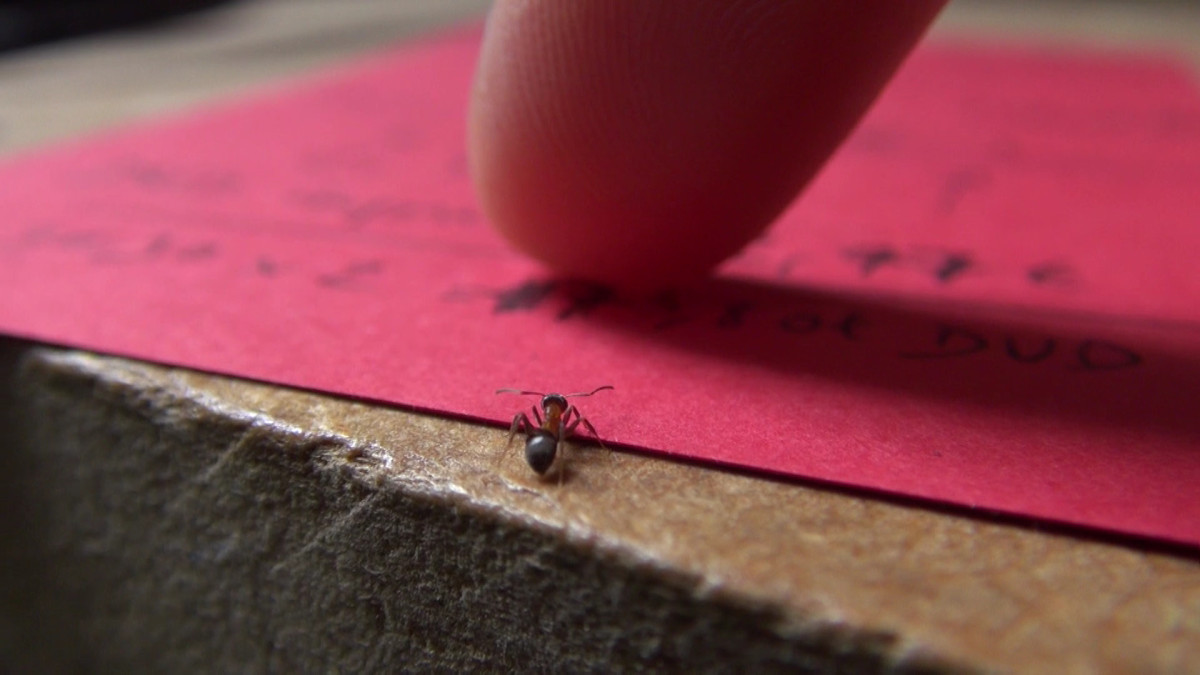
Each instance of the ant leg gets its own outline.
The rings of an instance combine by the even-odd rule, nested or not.
[[[518,432],[528,432],[532,427],[531,423],[526,413],[520,412],[514,416],[505,445],[502,452],[495,455],[494,464],[499,464],[501,459],[510,446],[513,438]]]
[[[506,447],[511,444],[512,438],[519,432],[524,433],[528,433],[532,430],[540,427],[542,423],[541,417],[537,407],[533,406],[532,411],[538,423],[536,426],[531,423],[527,414],[523,412],[518,413],[514,416],[506,443]]]
[[[509,432],[506,445],[511,443],[512,438],[519,432],[528,432],[529,429],[533,428],[528,417],[523,411],[514,416]]]
[[[605,447],[603,442],[593,425],[585,417],[579,417],[577,423],[582,423],[599,445]]]
[[[586,418],[579,416],[577,422],[578,423],[582,423],[603,450],[606,461],[610,462],[614,461],[614,455],[611,449],[605,445],[603,441],[599,436],[595,428]]]
[[[569,407],[563,418],[563,422],[567,425],[565,431],[565,435],[573,433],[578,426],[582,424],[599,444],[604,446],[596,430],[589,420],[581,415],[577,409],[573,407]],[[571,421],[572,414],[575,419]]]
[[[573,422],[572,417],[578,418],[579,414],[577,409],[573,406],[568,406],[560,418],[559,423],[560,425],[558,430],[560,438],[565,440],[569,436],[576,425],[577,421]]]
[[[557,449],[557,463],[558,485],[561,488],[563,484],[567,465],[568,464],[566,456],[565,457],[567,451],[566,444],[560,436]]]
[[[575,418],[565,430],[564,437],[574,432],[577,427],[581,424],[586,428],[595,441],[599,444],[601,448],[611,454],[611,450],[605,445],[594,427],[587,418],[583,417],[576,408],[570,407],[564,416],[564,420],[567,420],[569,416],[573,414]]]

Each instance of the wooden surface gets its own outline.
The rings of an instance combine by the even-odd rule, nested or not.
[[[337,450],[309,462],[347,468],[316,481],[308,494],[355,494],[366,503],[379,494],[418,495],[435,509],[559,542],[564,549],[631,572],[628,588],[652,588],[629,601],[630,623],[595,624],[581,635],[558,635],[551,624],[540,644],[547,653],[578,647],[604,633],[615,647],[578,665],[646,663],[668,668],[688,662],[663,657],[680,624],[661,626],[652,646],[626,654],[618,648],[628,636],[656,630],[633,616],[632,607],[652,606],[660,583],[664,606],[680,593],[695,617],[714,607],[764,630],[741,639],[753,649],[782,640],[781,664],[814,669],[1063,672],[1200,672],[1200,563],[1196,558],[1070,536],[628,454],[579,454],[571,480],[563,487],[534,480],[516,452],[498,457],[502,431],[262,385],[115,359],[19,346],[14,349],[10,405],[23,412],[13,425],[37,462],[69,444],[74,462],[104,464],[138,433],[161,439],[156,461],[171,462],[208,428],[258,429],[282,455],[316,437]],[[10,152],[142,116],[179,108],[361,52],[480,10],[481,2],[282,0],[246,3],[164,28],[42,48],[0,60],[1,147]],[[1200,11],[1185,4],[954,3],[932,39],[1015,35],[1093,44],[1169,46],[1200,56]],[[489,553],[456,553],[486,541],[497,558],[543,566],[547,578],[578,587],[580,595],[553,596],[560,602],[599,603],[588,589],[620,594],[608,574],[594,579],[554,560],[529,563],[505,536],[475,539],[467,527],[461,537],[441,540],[435,554],[474,566]],[[93,431],[72,436],[52,416],[84,416],[101,405],[105,421],[127,408],[144,426],[107,439]],[[71,497],[17,490],[46,513],[96,518],[113,504],[97,500],[90,516],[70,510],[101,486],[82,480]],[[475,641],[441,642],[430,636],[427,649],[477,650],[476,659],[433,663],[515,666],[488,632]],[[109,646],[79,653],[103,664],[170,664],[154,651],[179,638],[159,637],[136,658]],[[326,524],[292,550],[270,551],[284,561],[300,560],[313,548],[335,556],[339,524]],[[123,633],[81,617],[75,645],[123,636],[137,643],[137,616],[125,612]],[[184,494],[211,479],[226,457],[215,453],[211,463],[169,474]],[[507,610],[500,604],[471,604],[465,597],[440,606],[459,623]],[[145,620],[166,611],[154,603],[172,584],[168,579],[139,596]],[[717,622],[693,630],[692,650],[736,629]],[[375,631],[420,631],[418,618],[397,626],[404,608],[391,608]],[[188,522],[203,522],[213,502],[176,500]],[[255,611],[229,596],[202,596],[233,613]],[[227,663],[269,669],[284,662],[234,656]],[[114,486],[148,468],[123,464],[110,475]],[[334,656],[317,652],[299,665],[328,667]],[[400,661],[341,662],[395,666],[416,653],[397,647]],[[72,540],[65,533],[53,549],[61,556]],[[101,451],[78,454],[89,437]],[[73,570],[86,570],[86,555],[76,554]],[[137,499],[134,486],[112,500]],[[603,603],[581,608],[607,617]],[[256,523],[226,524],[252,534]],[[133,563],[115,553],[109,567]],[[133,551],[140,540],[132,536],[120,546]],[[366,550],[382,544],[347,538]],[[377,593],[404,592],[384,585]]]

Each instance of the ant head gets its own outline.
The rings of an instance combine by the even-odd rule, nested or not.
[[[566,397],[560,394],[552,393],[543,396],[541,403],[543,410],[548,409],[552,406],[556,406],[561,410],[565,410],[568,406],[566,399]]]

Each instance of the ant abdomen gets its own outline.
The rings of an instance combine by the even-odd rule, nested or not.
[[[546,473],[553,463],[557,452],[558,439],[549,433],[534,433],[527,439],[525,447],[525,457],[528,464],[537,474],[541,475]]]

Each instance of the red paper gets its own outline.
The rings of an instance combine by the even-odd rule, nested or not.
[[[557,282],[505,246],[482,220],[471,195],[463,154],[464,109],[479,36],[473,29],[382,57],[282,93],[28,157],[0,169],[0,329],[15,335],[504,423],[533,400],[492,394],[500,386],[566,392],[616,386],[579,403],[605,439],[657,452],[1200,546],[1200,273],[1200,98],[1192,73],[1161,59],[933,44],[918,51],[871,114],[796,207],[706,288],[649,299],[624,298],[598,287]]]

